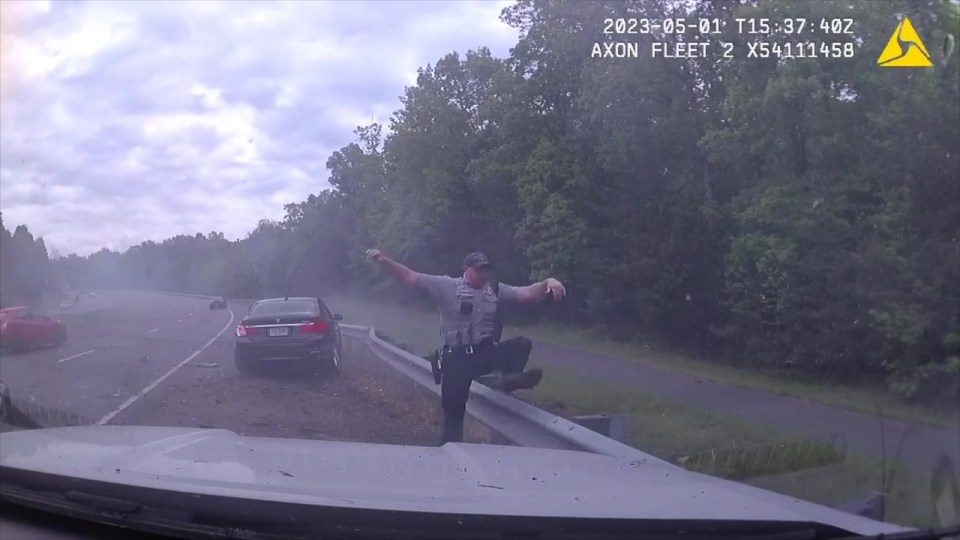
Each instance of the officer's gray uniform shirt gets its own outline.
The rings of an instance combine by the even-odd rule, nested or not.
[[[494,291],[491,283],[480,289],[475,289],[469,285],[464,277],[455,278],[447,276],[421,274],[417,273],[415,287],[426,293],[437,306],[440,313],[441,323],[440,335],[442,343],[449,346],[477,344],[484,339],[492,338],[496,328],[495,314],[499,302],[516,302],[518,297],[517,288],[506,284],[500,284],[498,296]],[[460,306],[465,303],[472,304],[472,311],[468,314],[463,314]]]

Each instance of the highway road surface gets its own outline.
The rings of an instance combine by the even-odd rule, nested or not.
[[[359,342],[344,336],[343,368],[339,376],[278,367],[256,376],[242,376],[233,364],[234,329],[249,303],[229,301],[227,310],[209,310],[207,299],[180,295],[126,291],[97,291],[93,297],[86,293],[73,308],[49,314],[66,322],[69,339],[63,346],[20,353],[0,351],[0,376],[18,402],[38,406],[55,425],[86,423],[222,428],[246,435],[345,440],[380,443],[438,445],[440,412],[437,398],[367,352]],[[492,434],[484,425],[469,420],[466,439],[471,442],[490,442]]]

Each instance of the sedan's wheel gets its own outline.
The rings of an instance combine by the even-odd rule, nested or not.
[[[331,364],[331,368],[334,373],[339,373],[341,368],[341,360],[339,351],[335,348],[332,355]]]
[[[255,370],[255,365],[253,361],[249,358],[237,355],[235,355],[235,364],[239,372],[244,375],[249,375],[254,374]]]
[[[27,345],[26,340],[20,339],[16,337],[10,337],[5,344],[5,347],[12,352],[17,353],[22,353],[27,351],[29,347]]]

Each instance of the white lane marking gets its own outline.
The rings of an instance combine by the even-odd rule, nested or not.
[[[234,316],[233,311],[228,309],[230,318],[226,325],[214,336],[206,343],[160,377],[151,383],[135,395],[129,398],[114,410],[102,418],[96,423],[103,426],[117,415],[157,386],[179,369],[188,363],[207,348],[229,328],[231,327]]]
[[[178,323],[183,321],[183,318],[179,319],[177,321]]]
[[[161,328],[155,328],[146,332],[148,334],[158,331]]]
[[[59,359],[59,362],[62,362],[81,357],[89,354],[95,352],[95,350],[89,350],[84,352],[73,355],[65,358]]]

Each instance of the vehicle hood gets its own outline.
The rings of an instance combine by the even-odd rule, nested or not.
[[[191,493],[339,507],[476,514],[646,519],[704,519],[820,522],[861,534],[901,531],[905,529],[770,492],[692,472],[668,464],[609,457],[585,452],[461,443],[430,447],[241,436],[227,430],[129,426],[81,426],[0,433],[0,466],[106,482]]]

